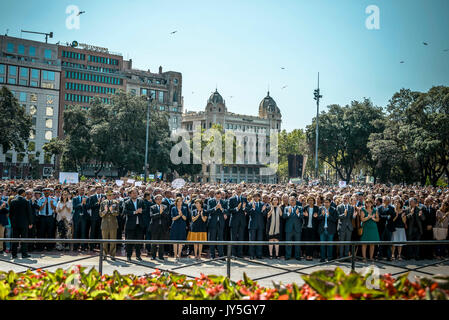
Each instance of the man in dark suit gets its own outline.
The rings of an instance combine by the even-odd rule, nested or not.
[[[260,200],[260,193],[256,192],[254,195],[254,200],[247,207],[247,213],[249,216],[248,228],[249,232],[249,241],[262,241],[265,230],[266,206]],[[255,255],[258,259],[262,259],[262,246],[249,246],[250,259],[254,259]]]
[[[286,241],[301,241],[301,235],[303,224],[303,208],[296,205],[296,198],[292,195],[289,200],[290,204],[289,206],[285,207],[284,212],[282,216],[283,219],[286,219],[285,227]],[[295,259],[299,261],[301,258],[301,248],[298,244],[295,247]],[[286,252],[285,259],[287,260],[291,259],[292,246],[286,246]]]
[[[423,231],[422,240],[433,240],[433,228],[436,223],[436,209],[432,205],[433,200],[432,197],[427,197],[424,201],[424,205],[422,208],[423,214],[424,212],[425,219],[423,223]],[[426,259],[434,259],[434,249],[435,249],[433,245],[423,245],[421,252],[421,258]]]
[[[352,231],[353,233],[353,227],[352,220],[356,217],[356,213],[353,206],[349,205],[350,194],[344,194],[343,199],[343,203],[337,207],[338,219],[338,225],[337,230],[339,234],[339,241],[351,241]],[[346,246],[341,247],[341,257],[349,257],[349,245],[344,245]]]
[[[407,240],[412,241],[420,241],[423,233],[423,223],[425,219],[425,216],[422,210],[418,206],[417,199],[413,197],[409,199],[409,203],[410,207],[406,209],[407,225],[406,230],[407,236]],[[420,258],[419,250],[419,246],[413,245],[408,247],[408,259],[414,259],[419,260]]]
[[[315,198],[312,196],[307,196],[307,205],[303,209],[303,221],[304,219],[303,230],[301,236],[303,241],[316,241],[318,238],[318,221],[319,207],[315,205]],[[311,261],[313,260],[313,257],[315,246],[305,246],[306,256],[306,260]]]
[[[32,216],[30,203],[24,198],[25,194],[25,190],[22,188],[18,190],[18,195],[11,201],[9,215],[10,213],[10,218],[12,230],[12,238],[28,238],[28,230],[32,228],[32,222],[33,218]],[[29,258],[30,256],[27,252],[27,243],[21,243],[21,250],[22,258]],[[17,253],[18,243],[14,242],[12,245],[12,257],[13,259],[17,258]]]
[[[90,239],[101,239],[101,218],[99,214],[101,200],[106,198],[102,193],[102,185],[97,185],[95,189],[96,193],[89,197],[88,203],[88,207],[91,211],[90,222]],[[93,252],[94,248],[99,248],[99,245],[93,243],[89,245]]]
[[[162,204],[162,198],[163,198],[161,194],[156,194],[154,197],[155,204],[150,208],[150,217],[149,228],[152,240],[167,240],[169,236],[169,228],[171,224],[171,218],[168,206]],[[164,245],[151,244],[151,253],[152,259],[156,259],[156,251],[158,246],[158,257],[160,260],[164,260]]]
[[[334,236],[337,231],[337,227],[338,215],[337,210],[333,207],[331,207],[331,201],[328,197],[324,201],[324,207],[321,208],[321,212],[318,216],[319,222],[318,230],[320,237],[320,241],[333,241]],[[320,262],[332,260],[332,252],[333,247],[329,246],[321,245],[321,258]]]
[[[246,213],[247,199],[241,196],[242,189],[241,186],[237,186],[236,192],[234,196],[229,199],[229,205],[230,219],[229,223],[231,234],[231,241],[244,241],[244,235],[246,224]],[[241,257],[243,254],[243,246],[232,246],[232,253],[234,256]]]
[[[89,215],[87,211],[88,204],[88,198],[85,194],[85,188],[78,188],[78,195],[72,199],[73,215],[72,221],[73,223],[73,239],[88,239],[87,230],[87,220],[89,219]],[[87,251],[88,244],[84,243],[80,246],[82,251]],[[80,245],[79,243],[75,243],[73,246],[74,251],[77,251],[79,249]]]
[[[32,218],[31,225],[32,223],[32,228],[28,230],[28,237],[31,238],[36,238],[37,234],[36,224],[37,220],[37,213],[39,209],[39,205],[37,204],[36,200],[39,196],[39,194],[37,194],[37,198],[33,198],[33,190],[30,189],[26,191],[26,199],[29,203],[31,208]],[[27,248],[29,252],[31,252],[37,248],[34,243],[30,243]]]
[[[221,197],[221,191],[216,189],[215,194],[215,198],[211,198],[207,203],[208,225],[208,241],[223,241],[224,230],[225,222],[226,211],[225,210],[226,206],[225,202]],[[210,255],[211,259],[215,259],[215,245],[210,245]],[[220,257],[224,256],[223,250],[223,246],[216,246]]]
[[[379,212],[379,221],[378,226],[382,226],[378,229],[383,231],[380,235],[380,241],[391,241],[393,232],[395,231],[395,228],[393,219],[396,214],[393,206],[390,204],[391,200],[389,196],[384,196],[382,200],[383,205],[378,208]],[[391,246],[389,245],[379,247],[378,256],[380,258],[384,257],[389,261],[391,261]]]
[[[144,235],[144,239],[146,240],[150,240],[151,238],[151,234],[149,226],[150,224],[150,215],[151,207],[155,204],[152,199],[150,191],[146,190],[144,193],[143,199],[144,203],[144,208],[142,218],[143,216]],[[147,255],[150,256],[151,246],[152,245],[148,244],[145,247],[147,251]]]
[[[130,198],[124,204],[124,214],[126,218],[125,227],[125,238],[132,240],[139,239],[143,239],[144,231],[144,223],[143,219],[144,201],[137,198],[138,192],[136,188],[132,188],[130,192]],[[133,247],[135,247],[136,255],[136,260],[142,261],[141,256],[141,244],[127,244],[126,247],[127,260],[130,262],[133,251]]]

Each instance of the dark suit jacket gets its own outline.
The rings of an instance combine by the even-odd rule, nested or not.
[[[169,207],[161,203],[163,210],[162,214],[161,214],[157,204],[151,206],[150,211],[150,221],[149,226],[150,230],[152,233],[156,232],[161,229],[165,232],[168,232],[169,228],[171,224],[171,218],[169,210]]]
[[[99,202],[97,194],[93,194],[95,195],[90,196],[87,203],[88,204],[87,209],[91,209],[91,218],[94,219],[100,219],[99,213],[100,207],[101,199],[106,197],[102,194],[100,196],[100,200]]]
[[[144,205],[143,213],[142,214],[144,228],[146,231],[149,227],[150,221],[151,220],[150,215],[151,208],[155,203],[152,201],[148,201],[150,200],[143,199]]]
[[[0,224],[4,226],[8,225],[8,219],[7,215],[9,212],[9,207],[7,201],[4,201],[0,199],[0,207],[3,203],[7,203],[6,204],[5,208],[1,209],[0,212]]]
[[[142,228],[144,227],[143,210],[141,214],[133,214],[136,210],[133,202],[132,199],[128,199],[124,204],[124,209],[123,213],[126,218],[125,225],[125,229],[132,230],[136,228],[137,216],[139,217],[139,224]],[[144,209],[144,201],[141,199],[137,199],[137,209],[141,208]]]
[[[285,228],[285,233],[298,232],[298,233],[302,231],[303,223],[303,208],[300,206],[294,206],[291,213],[289,212],[290,206],[286,206],[284,210],[283,216],[282,216],[286,221],[284,228]],[[296,212],[297,208],[299,211],[298,215]]]
[[[258,201],[260,202],[256,202],[256,206],[257,207],[253,208],[252,202],[247,205],[247,212],[249,216],[248,229],[251,230],[255,230],[257,229],[264,230],[265,226],[265,223],[267,211],[268,210],[262,211],[262,209],[264,205],[262,201]]]
[[[312,229],[316,231],[317,232],[319,222],[318,217],[313,217],[313,216],[315,213],[319,214],[319,207],[315,205],[313,207],[312,222]],[[309,213],[309,205],[305,205],[307,206],[303,207],[303,228],[307,228],[309,219],[309,217],[304,216],[305,211],[306,212]]]
[[[379,214],[379,224],[377,224],[383,226],[379,229],[383,230],[386,227],[390,232],[394,232],[395,230],[395,226],[393,220],[395,216],[394,206],[388,205],[388,207],[383,206],[378,210]]]
[[[77,219],[81,217],[88,217],[87,208],[88,210],[88,198],[87,196],[83,196],[80,198],[79,196],[75,196],[72,200],[73,214],[73,219]],[[83,205],[82,202],[82,198],[86,198],[86,204]]]
[[[338,215],[337,211],[333,206],[329,207],[329,215],[327,221],[328,229],[327,229],[329,234],[336,234],[337,230],[337,227]],[[324,207],[323,207],[319,210],[323,209],[323,212],[318,215],[319,222],[318,231],[320,234],[324,232],[325,220],[325,214]]]
[[[215,229],[217,228],[223,230],[225,225],[225,223],[224,214],[228,214],[226,210],[227,206],[225,200],[221,199],[220,200],[221,205],[223,209],[223,210],[220,209],[216,210],[215,207],[216,207],[218,203],[216,199],[215,198],[211,198],[207,203],[208,226],[208,229]]]
[[[24,197],[18,196],[11,201],[9,211],[9,215],[11,223],[12,228],[24,228],[28,229],[29,225],[32,224],[33,220],[30,203]]]
[[[411,208],[406,209],[407,219],[407,227],[406,231],[408,237],[412,237],[412,235],[417,235],[421,236],[422,235],[424,230],[423,225],[425,218],[424,212],[420,217],[419,214],[420,208],[416,207],[415,206],[415,210],[412,213]]]
[[[230,198],[228,203],[230,216],[229,226],[232,228],[237,226],[240,225],[246,226],[246,206],[244,211],[243,207],[243,203],[247,203],[245,204],[248,205],[247,200],[245,197],[240,196],[239,200],[237,196],[234,196]],[[237,209],[239,203],[242,203],[240,209]]]
[[[348,204],[348,211],[346,217],[344,214],[345,210],[345,206],[343,203],[337,207],[338,219],[338,228],[337,226],[338,231],[342,230],[346,230],[352,232],[353,230],[353,226],[352,222],[354,213],[354,207]]]

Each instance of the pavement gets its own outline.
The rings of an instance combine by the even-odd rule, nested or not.
[[[307,261],[287,260],[271,260],[267,258],[258,260],[231,259],[231,279],[236,281],[242,279],[245,272],[252,280],[257,280],[260,285],[267,287],[272,287],[274,282],[290,283],[295,282],[300,285],[304,283],[301,274],[308,274],[321,269],[333,269],[338,266],[346,272],[351,271],[351,262],[333,262],[317,266],[320,260]],[[169,270],[192,277],[199,277],[201,273],[208,275],[226,275],[227,269],[227,264],[225,260],[218,260],[210,261],[204,258],[199,262],[190,257],[186,257],[177,262],[171,257],[165,259],[165,261],[151,260],[146,254],[142,254],[143,261],[138,262],[133,255],[131,264],[127,260],[123,250],[119,250],[116,261],[109,260],[103,261],[103,274],[112,274],[115,269],[122,274],[146,275],[152,272],[157,268],[161,270]],[[39,268],[54,271],[58,268],[68,269],[72,266],[81,265],[89,270],[93,268],[99,269],[99,252],[78,253],[71,251],[63,252],[51,251],[49,252],[30,252],[31,257],[23,259],[19,253],[17,259],[12,259],[10,254],[0,255],[0,270],[7,271],[23,272],[28,269],[35,270]],[[429,260],[408,260],[387,262],[387,260],[364,263],[357,259],[355,266],[357,272],[365,273],[374,268],[375,273],[381,274],[390,273],[395,276],[410,269],[409,280],[415,280],[415,276],[424,277],[431,277],[438,274],[449,275],[449,261]],[[298,269],[302,273],[289,272]]]

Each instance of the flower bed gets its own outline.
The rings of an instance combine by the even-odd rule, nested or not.
[[[389,275],[381,276],[377,287],[373,288],[368,284],[371,273],[364,275],[356,273],[345,274],[340,268],[318,271],[303,277],[305,284],[301,286],[294,284],[274,284],[274,288],[267,288],[260,286],[244,274],[244,279],[234,282],[222,276],[204,276],[189,281],[184,275],[166,273],[158,270],[147,276],[121,275],[116,271],[111,275],[100,275],[96,269],[92,269],[88,272],[80,265],[67,270],[57,269],[54,273],[39,269],[35,272],[28,271],[23,274],[17,274],[13,272],[0,272],[0,300],[22,300],[26,299],[41,300],[102,300],[127,299],[138,300],[142,299],[175,300],[324,300],[332,299],[337,300],[369,300],[376,299],[409,300],[440,299],[449,300],[449,277],[420,278],[413,282],[409,281],[406,274],[395,279]]]

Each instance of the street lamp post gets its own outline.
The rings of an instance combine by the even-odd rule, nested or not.
[[[318,73],[318,88],[314,90],[314,100],[318,101],[317,102],[317,106],[316,125],[316,137],[315,156],[315,176],[317,179],[318,175],[318,148],[319,128],[319,101],[321,97],[322,99],[322,95],[320,95],[319,82],[319,71]]]
[[[146,135],[145,154],[144,174],[144,180],[145,184],[147,182],[148,172],[148,152],[149,132],[149,119],[150,109],[153,99],[152,95],[151,97],[147,97],[148,101],[147,111],[146,126]]]

